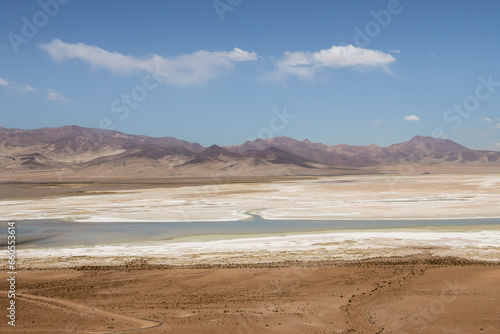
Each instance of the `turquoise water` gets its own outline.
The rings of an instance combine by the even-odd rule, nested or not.
[[[500,229],[500,218],[484,219],[421,220],[394,220],[326,221],[288,220],[266,220],[256,215],[253,220],[218,222],[158,222],[82,223],[53,220],[34,220],[16,221],[16,235],[18,248],[32,248],[90,246],[96,245],[137,242],[142,243],[162,241],[172,241],[179,238],[187,238],[191,240],[203,240],[208,236],[224,238],[240,236],[295,234],[310,232],[330,232],[352,230],[360,231],[365,230],[423,228],[441,230],[447,227],[458,227],[462,230],[475,230],[482,225],[486,229]],[[7,221],[1,222],[0,234],[6,237],[0,239],[0,247],[5,248],[7,239]]]

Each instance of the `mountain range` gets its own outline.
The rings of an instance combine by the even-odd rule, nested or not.
[[[416,136],[409,141],[385,147],[375,145],[355,146],[344,144],[331,146],[306,140],[301,141],[286,137],[250,140],[242,144],[225,147],[214,145],[207,148],[199,144],[170,137],[159,138],[137,135],[132,135],[110,130],[103,130],[73,126],[66,126],[57,128],[44,128],[29,130],[0,128],[0,180],[18,180],[49,177],[55,174],[59,179],[146,178],[232,176],[335,175],[341,173],[360,173],[405,171],[460,172],[500,171],[500,152],[483,150],[473,150],[449,140],[430,137]]]

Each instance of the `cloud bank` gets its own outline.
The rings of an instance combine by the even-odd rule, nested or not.
[[[257,53],[235,48],[231,51],[223,51],[213,52],[202,50],[189,54],[185,54],[170,58],[154,55],[147,58],[138,58],[105,50],[96,46],[91,46],[81,43],[67,43],[55,38],[52,42],[39,46],[56,61],[63,61],[71,59],[76,59],[84,62],[94,68],[106,69],[114,73],[129,73],[135,71],[147,71],[158,76],[163,83],[180,86],[190,86],[207,82],[232,69],[237,63],[258,60]],[[274,62],[274,69],[264,75],[265,79],[272,81],[280,81],[290,77],[296,77],[302,80],[309,80],[323,74],[325,69],[332,68],[349,68],[357,70],[376,69],[390,72],[389,65],[396,60],[393,55],[376,50],[366,49],[350,45],[345,46],[334,46],[330,48],[312,52],[308,51],[290,52],[285,52],[283,57]]]
[[[258,60],[256,52],[249,52],[235,47],[232,51],[211,52],[202,50],[189,54],[180,55],[174,58],[168,58],[155,55],[148,58],[141,59],[105,50],[95,46],[91,46],[81,43],[72,44],[63,42],[55,38],[51,43],[41,44],[40,47],[45,51],[56,61],[62,61],[70,59],[78,59],[93,67],[105,69],[115,73],[129,73],[135,71],[148,71],[156,74],[163,83],[180,86],[188,86],[200,84],[214,79],[222,73],[233,68],[237,62]]]
[[[333,46],[329,49],[325,49],[314,52],[305,51],[297,52],[285,52],[284,56],[276,62],[276,68],[264,77],[269,80],[282,80],[290,76],[294,76],[302,80],[312,79],[322,71],[327,68],[349,68],[361,70],[366,69],[380,69],[388,71],[388,66],[396,60],[391,54],[382,52],[377,50],[366,49],[350,45],[345,46]]]

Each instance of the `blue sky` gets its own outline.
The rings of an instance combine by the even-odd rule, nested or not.
[[[70,124],[154,136],[171,136],[207,145],[214,144],[225,145],[238,144],[255,137],[286,136],[334,145],[344,142],[355,145],[376,144],[384,146],[420,135],[449,138],[472,148],[500,150],[500,3],[496,1],[408,1],[296,1],[286,0],[101,1],[61,0],[19,1],[0,1],[0,126],[20,128],[56,127]]]

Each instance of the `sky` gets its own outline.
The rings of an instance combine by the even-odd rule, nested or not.
[[[284,136],[332,145],[343,143],[354,145],[376,144],[384,146],[408,140],[417,135],[451,139],[470,148],[500,150],[500,2],[496,0],[470,1],[457,0],[309,1],[283,0],[225,0],[117,1],[51,0],[29,1],[6,0],[0,2],[0,127],[27,129],[76,125],[158,137],[170,136],[202,144],[234,145],[258,138]]]

